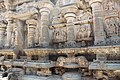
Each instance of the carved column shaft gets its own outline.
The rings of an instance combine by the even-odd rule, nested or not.
[[[75,16],[75,13],[71,12],[69,12],[65,14],[64,17],[65,17],[67,21],[67,26],[66,24],[67,30],[67,41],[66,46],[69,47],[75,47],[75,39],[74,26],[73,22],[74,22],[76,14]]]
[[[14,46],[18,45],[18,32],[17,28],[18,26],[16,22],[13,22],[12,24],[12,28],[13,28],[11,32],[11,42],[10,43],[12,47],[16,47]]]
[[[7,36],[6,45],[4,46],[9,47],[11,46],[11,40],[13,28],[12,23],[13,23],[12,19],[8,19],[7,22],[8,20],[7,30],[6,28],[7,34]]]
[[[14,30],[15,30],[15,36],[14,45],[19,45],[18,40],[19,35],[17,29],[17,25]]]
[[[41,36],[40,41],[40,46],[43,47],[48,47],[49,45],[49,31],[48,27],[49,23],[49,16],[50,10],[47,8],[43,8],[40,10],[41,16],[41,31],[40,36],[41,34],[40,38]]]
[[[26,21],[28,28],[28,47],[34,47],[35,45],[35,34],[36,30],[35,32],[37,24],[36,20],[32,19]]]
[[[5,31],[5,25],[2,23],[0,26],[0,48],[3,48],[4,44],[4,40],[5,34],[4,35]]]
[[[74,24],[72,24],[75,19],[75,14],[73,13],[67,13],[65,16],[66,19],[68,24],[67,24],[66,28],[67,26],[67,41],[74,41],[75,40],[74,29]]]
[[[94,40],[95,38],[94,44],[97,45],[102,45],[106,43],[105,41],[106,35],[105,37],[104,27],[103,16],[103,12],[102,1],[100,0],[91,0],[90,3],[90,4],[92,8],[93,15],[94,29]]]
[[[28,46],[30,47],[35,46],[34,41],[34,40],[35,34],[34,36],[35,32],[35,28],[34,27],[36,26],[29,26],[28,31]]]

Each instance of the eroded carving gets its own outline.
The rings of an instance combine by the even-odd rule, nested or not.
[[[105,11],[112,10],[118,10],[119,6],[117,5],[118,3],[117,2],[119,1],[115,0],[105,0],[104,3],[104,9]]]
[[[53,37],[54,35],[53,40],[55,42],[65,42],[67,39],[67,35],[64,29],[63,31],[62,29],[60,30],[59,28],[57,31],[56,29],[53,33]]]
[[[106,26],[106,31],[108,39],[110,37],[112,37],[119,36],[120,28],[119,30],[120,25],[119,21],[120,23],[120,19],[117,17],[111,17],[105,20]]]

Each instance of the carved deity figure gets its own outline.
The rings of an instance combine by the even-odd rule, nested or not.
[[[104,5],[104,9],[107,10],[116,10],[118,6],[116,5],[118,4],[117,1],[113,0],[105,0]]]
[[[91,30],[90,26],[86,24],[87,25],[82,26],[81,25],[79,29],[76,37],[77,37],[77,39],[89,38],[90,36]]]
[[[120,23],[119,24],[120,19],[117,17],[112,17],[105,20],[106,25],[106,29],[107,37],[111,37],[118,36],[119,35],[119,31]]]
[[[54,37],[54,42],[61,42],[66,41],[66,32],[62,30],[56,31],[58,30],[54,31],[53,35],[54,35],[53,39]]]
[[[78,40],[82,40],[84,38],[90,38],[91,32],[92,32],[91,27],[89,23],[87,23],[79,25],[79,27],[76,37]],[[90,12],[86,11],[87,12],[81,11],[81,13],[79,15],[79,19],[78,20],[82,21],[86,20],[90,20],[91,16]]]
[[[18,45],[18,36],[17,23],[15,22],[11,25],[13,25],[13,28],[11,38],[11,46],[14,47],[16,46],[14,45]]]

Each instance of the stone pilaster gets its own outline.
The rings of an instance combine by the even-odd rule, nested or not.
[[[91,0],[90,3],[90,4],[92,8],[93,18],[94,30],[93,28],[94,32],[94,41],[95,39],[94,44],[97,45],[105,45],[106,43],[105,39],[106,37],[104,30],[104,26],[103,17],[103,13],[102,0]]]
[[[76,44],[75,39],[74,25],[75,26],[73,23],[74,22],[76,18],[76,14],[75,14],[77,10],[78,9],[74,6],[72,7],[70,7],[63,9],[64,16],[67,22],[66,26],[67,28],[67,38],[66,47],[75,47]]]
[[[4,42],[5,33],[5,29],[6,25],[2,23],[0,23],[0,48],[1,50],[4,46],[4,44],[5,40]]]
[[[25,29],[25,25],[23,21],[19,19],[16,19],[16,31],[17,29],[16,34],[16,41],[18,46],[19,44],[19,48],[23,49],[25,46],[25,36],[24,38],[25,34],[24,29]]]
[[[11,39],[12,41],[11,36],[12,38],[13,25],[12,26],[13,20],[9,18],[8,17],[7,22],[8,22],[6,32],[7,30],[7,38],[6,42],[5,47],[10,48],[11,44]]]
[[[49,18],[50,10],[47,8],[42,8],[41,10],[40,8],[41,18],[41,29],[40,33],[41,31],[40,36],[40,47],[49,47],[49,27],[48,29],[49,23]]]
[[[17,27],[18,27],[16,22],[13,22],[12,24],[12,28],[13,28],[11,32],[12,32],[11,35],[11,42],[10,43],[12,48],[13,48],[18,45],[18,32]]]
[[[37,21],[33,19],[30,19],[26,21],[26,22],[28,29],[28,47],[31,47],[29,48],[34,47],[35,47],[35,31],[36,33],[35,29],[36,31]]]

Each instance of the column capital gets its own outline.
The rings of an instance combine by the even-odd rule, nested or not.
[[[75,19],[76,15],[77,14],[70,12],[72,13],[68,13],[64,14],[64,16],[65,18],[70,17],[74,17]]]
[[[48,12],[46,13],[50,14],[50,9],[46,7],[42,8],[38,11],[41,13],[44,12]]]
[[[91,5],[94,3],[102,3],[103,0],[90,0],[89,3]]]
[[[75,14],[78,10],[76,6],[68,6],[70,7],[66,7],[62,8],[61,13],[64,15],[68,13],[74,13]]]
[[[53,8],[54,4],[49,0],[48,1],[44,0],[40,1],[42,0],[38,1],[37,5],[39,9],[48,8],[50,10],[52,10],[54,7]]]
[[[14,15],[14,12],[12,11],[7,11],[7,12],[0,14],[3,16],[7,19],[12,19]]]
[[[66,13],[64,16],[67,21],[67,23],[75,22],[74,21],[76,17],[76,14],[74,13]]]
[[[12,23],[13,25],[13,19],[12,18],[8,18],[6,19],[8,23],[8,25],[9,27]]]
[[[6,28],[7,25],[1,22],[0,23],[0,28]]]
[[[33,19],[28,19],[30,20],[26,20],[26,24],[30,27],[31,26],[36,26],[37,24],[37,20]]]

